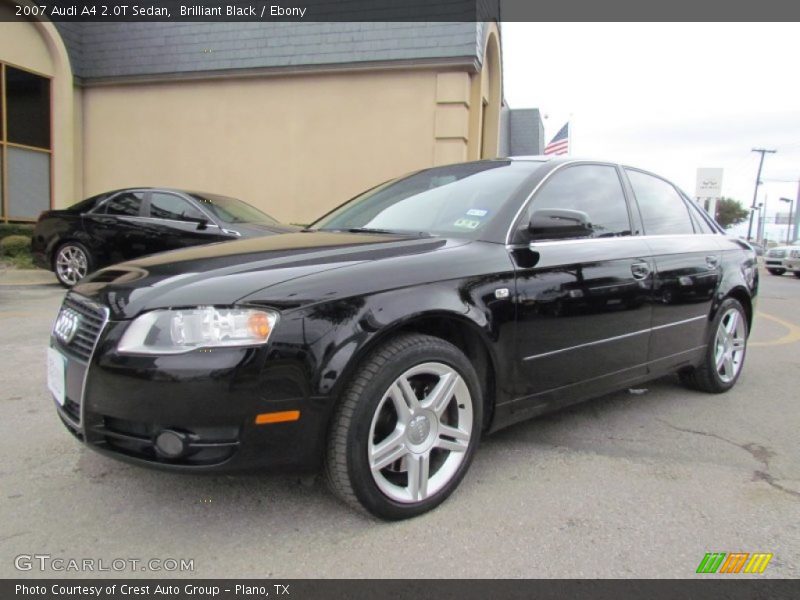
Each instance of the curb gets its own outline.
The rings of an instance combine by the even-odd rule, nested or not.
[[[40,269],[16,269],[0,268],[0,287],[5,286],[12,286],[51,285],[58,285],[53,273]]]

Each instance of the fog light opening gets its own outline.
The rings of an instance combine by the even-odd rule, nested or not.
[[[155,437],[155,447],[158,453],[163,456],[170,459],[175,459],[184,455],[188,448],[188,438],[185,434],[172,430],[163,430]]]

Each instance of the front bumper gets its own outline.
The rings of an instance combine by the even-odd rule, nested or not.
[[[783,263],[785,269],[789,271],[800,272],[800,258],[789,258],[791,259],[786,259]]]
[[[127,323],[111,321],[102,326],[97,345],[87,359],[53,337],[50,344],[66,357],[65,378],[66,401],[63,406],[55,403],[59,415],[68,429],[92,449],[112,457],[146,466],[179,471],[228,471],[260,469],[309,471],[319,469],[324,449],[327,425],[333,403],[328,397],[311,397],[309,371],[297,347],[281,351],[272,347],[215,349],[170,356],[143,356],[121,355],[116,352],[117,343]],[[187,440],[184,451],[179,457],[167,457],[156,448],[155,439],[164,430],[179,432]],[[300,411],[299,420],[259,425],[255,415],[281,411]]]

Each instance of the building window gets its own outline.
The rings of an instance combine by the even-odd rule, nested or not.
[[[35,220],[41,211],[49,209],[52,204],[51,168],[52,154],[51,129],[51,83],[49,78],[0,62],[0,215],[3,221],[16,220]]]

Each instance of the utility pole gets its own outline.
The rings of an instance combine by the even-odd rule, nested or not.
[[[775,149],[754,148],[750,151],[760,153],[760,161],[756,179],[753,199],[751,208],[747,239],[749,241],[751,240],[754,212],[756,208],[758,189],[762,182],[760,178],[763,166],[765,154],[768,153],[772,154],[777,153]]]
[[[799,238],[798,237],[798,222],[800,222],[798,215],[800,215],[800,179],[798,179],[798,189],[795,204],[795,213],[793,221],[790,225],[790,231],[791,233],[789,243]]]

